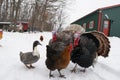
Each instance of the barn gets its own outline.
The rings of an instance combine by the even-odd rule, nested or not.
[[[11,29],[10,30],[10,31],[15,30],[16,31],[20,31],[17,29],[20,23],[22,25],[22,29],[25,33],[28,29],[28,24],[29,26],[28,22],[22,21],[17,21],[16,26],[15,28],[13,25],[15,23],[11,22],[0,22],[0,29],[7,30]]]
[[[8,26],[12,23],[10,22],[0,22],[0,29],[3,29],[5,27],[10,27]]]
[[[81,18],[73,22],[72,24],[77,24],[82,25],[85,29],[87,31],[91,31],[95,30],[99,31],[104,32],[105,35],[110,36],[115,36],[120,37],[120,4],[118,4],[116,5],[110,6],[102,8],[100,8],[92,12],[85,16],[84,16]]]
[[[17,22],[20,24],[21,23],[23,27],[23,31],[26,32],[28,29],[28,24],[29,26],[28,22],[20,21],[22,22]]]

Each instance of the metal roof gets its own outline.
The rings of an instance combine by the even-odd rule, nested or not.
[[[120,7],[120,4],[116,4],[118,5],[106,6],[108,7],[99,8],[99,10],[109,9],[112,8],[116,7]]]
[[[13,24],[13,22],[0,22],[0,24]],[[21,23],[28,24],[28,22],[22,21],[17,21],[17,23]]]

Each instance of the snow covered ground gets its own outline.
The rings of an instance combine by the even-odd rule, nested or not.
[[[46,45],[47,45],[50,38],[51,38],[51,34],[50,32],[36,33],[20,33],[14,32],[16,33],[9,32],[5,32],[3,33],[3,37],[0,41],[0,46],[1,44],[0,51],[0,80],[49,80],[48,74],[49,76],[49,71],[46,67],[45,63],[46,57]],[[85,73],[81,72],[80,69],[82,68],[78,67],[77,68],[77,72],[75,73],[71,73],[70,71],[74,66],[75,65],[71,62],[66,69],[62,70],[62,74],[65,74],[66,78],[66,79],[57,77],[59,76],[59,75],[57,71],[52,72],[55,76],[55,78],[50,78],[50,80],[120,80],[120,46],[119,48],[120,42],[120,38],[114,37],[109,37],[109,39],[111,43],[111,49],[108,57],[107,58],[99,57],[97,63],[96,63],[94,68],[92,67],[88,68]],[[45,41],[41,42],[42,46],[39,46],[40,58],[40,59],[37,63],[33,64],[36,68],[32,69],[28,69],[23,65],[25,64],[21,63],[19,56],[20,51],[25,52],[32,51],[32,45],[33,41],[37,40],[41,41],[39,39],[40,35],[42,35],[44,36],[44,40]]]

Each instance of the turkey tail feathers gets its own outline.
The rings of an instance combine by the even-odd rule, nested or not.
[[[94,31],[90,33],[93,34],[99,41],[100,46],[99,47],[97,51],[98,56],[100,56],[107,57],[109,53],[110,49],[111,45],[110,47],[110,42],[106,35],[104,33],[96,31]]]

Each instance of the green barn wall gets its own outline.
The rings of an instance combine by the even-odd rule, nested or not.
[[[115,36],[120,37],[120,7],[116,7],[114,8],[106,9],[102,11],[102,23],[104,20],[105,19],[107,18],[105,16],[106,14],[111,22],[110,23],[110,30],[109,35],[111,36]],[[103,28],[102,26],[101,29]]]
[[[100,25],[101,23],[100,30],[102,33],[103,31],[103,25],[104,27],[103,21],[107,19],[110,20],[110,27],[109,36],[115,36],[120,37],[120,4],[119,6],[115,6],[106,8],[102,8],[95,11],[87,15],[72,23],[72,24],[76,24],[83,25],[83,23],[87,23],[87,26],[90,21],[94,21],[95,25],[94,23],[94,28],[90,29],[87,27],[86,26],[86,31],[98,30],[98,24],[99,10],[103,11],[102,12],[102,16],[101,21]],[[104,16],[106,15],[109,17]]]
[[[78,20],[71,24],[76,24],[83,25],[85,22],[87,24],[86,31],[88,31],[97,30],[98,28],[98,11],[95,12],[84,17]],[[89,30],[88,25],[90,21],[94,21],[94,28],[90,29]]]

